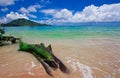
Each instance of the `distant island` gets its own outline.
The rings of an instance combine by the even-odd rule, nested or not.
[[[9,26],[7,27],[12,26],[51,26],[47,24],[43,24],[39,23],[29,20],[23,18],[21,19],[12,20],[11,22],[4,24],[2,22],[1,26]]]

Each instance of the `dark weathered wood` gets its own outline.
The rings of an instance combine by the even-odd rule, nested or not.
[[[45,45],[42,43],[40,45],[39,44],[36,44],[37,45],[37,47],[41,47],[45,49],[51,54],[54,60],[54,61],[45,61],[51,67],[57,69],[59,67],[60,70],[64,73],[66,73],[69,74],[70,72],[69,69],[63,64],[63,62],[58,58],[53,53],[51,45],[48,46],[48,47],[45,47]],[[57,64],[59,64],[57,65]],[[60,65],[58,66],[58,65]]]
[[[45,48],[49,51],[47,52],[50,52],[53,57],[55,61],[55,62],[59,64],[59,69],[64,73],[65,73],[69,74],[70,72],[68,68],[63,64],[61,60],[56,57],[53,53],[51,45],[50,45],[47,47]]]
[[[33,52],[32,53],[42,65],[47,73],[48,75],[53,76],[51,73],[51,71],[47,65],[46,65],[42,59],[43,58],[41,58]]]
[[[5,41],[8,41],[6,42],[10,41],[11,43],[15,43],[22,38],[16,38],[12,36],[4,36],[3,34],[5,33],[4,29],[0,29],[0,45],[4,44]]]
[[[48,47],[44,47],[46,46],[42,43],[38,44],[29,44],[22,42],[25,48],[26,45],[27,49],[24,49],[22,50],[30,53],[34,55],[43,66],[46,72],[51,76],[52,76],[51,71],[49,68],[50,67],[55,70],[58,68],[64,73],[70,74],[68,73],[70,73],[68,69],[63,63],[62,61],[55,56],[52,50],[52,48],[50,44]],[[46,58],[48,57],[43,57],[40,53],[40,55],[37,53],[38,51],[47,52],[46,54],[48,54],[53,58],[50,60]],[[41,50],[35,50],[37,49],[43,49]],[[44,56],[48,56],[46,55],[44,54]]]

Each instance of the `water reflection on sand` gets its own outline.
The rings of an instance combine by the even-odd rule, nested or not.
[[[41,40],[42,43],[43,41],[46,45],[51,44],[52,44],[54,54],[64,62],[70,70],[72,72],[68,75],[64,74],[58,70],[53,71],[53,74],[55,78],[96,78],[119,78],[120,76],[120,53],[120,39],[104,38],[93,38],[95,39],[76,40],[55,40],[57,41],[51,40]],[[35,57],[28,53],[17,51],[18,47],[18,44],[14,44],[12,45],[11,45],[0,47],[0,78],[40,78],[51,78],[45,71],[41,64],[40,64]],[[33,43],[38,43],[38,41],[25,40],[26,42]]]

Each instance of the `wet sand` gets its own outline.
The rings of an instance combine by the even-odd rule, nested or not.
[[[64,62],[65,65],[69,68],[70,72],[70,74],[66,74],[62,73],[59,69],[55,70],[52,70],[52,73],[54,77],[50,77],[45,71],[41,64],[37,60],[34,56],[28,53],[20,51],[17,51],[19,47],[18,44],[14,44],[0,47],[0,78],[119,78],[120,76],[120,39],[118,38],[114,39],[116,38],[94,38],[94,39],[74,40],[48,40],[50,41],[45,40],[41,40],[41,42],[45,43],[46,45],[51,44],[53,49],[54,54],[60,59]],[[38,43],[38,41],[31,42],[28,40],[26,40],[26,42],[33,43]]]

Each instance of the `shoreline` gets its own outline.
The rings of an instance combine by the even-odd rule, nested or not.
[[[53,49],[54,54],[69,68],[71,73],[67,75],[63,73],[59,70],[52,71],[55,78],[80,78],[102,78],[119,78],[120,71],[119,66],[120,68],[120,60],[119,54],[120,56],[120,49],[119,51],[120,45],[120,41],[118,37],[118,39],[110,38],[106,39],[100,38],[96,39],[92,38],[94,39],[78,40],[65,40],[57,41],[51,40],[41,40],[41,42],[45,43],[46,47],[49,44],[51,44]],[[45,78],[51,78],[45,71],[41,65],[31,54],[23,52],[19,52],[17,51],[18,47],[18,44],[14,44],[12,45],[4,46],[0,47],[0,69],[0,77],[3,78],[38,78],[40,77]],[[30,43],[38,43],[39,39],[38,41],[33,41],[33,42],[29,40],[24,40]]]

